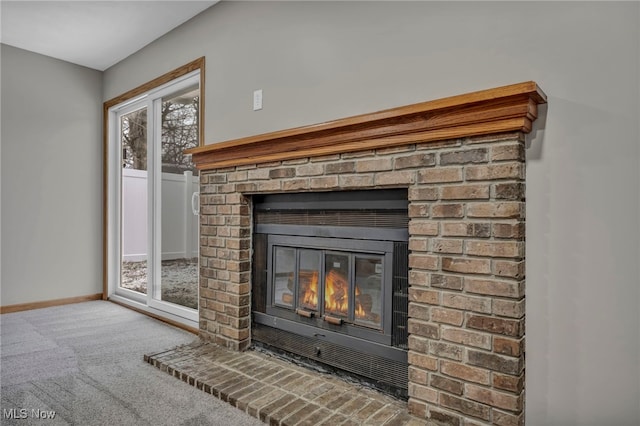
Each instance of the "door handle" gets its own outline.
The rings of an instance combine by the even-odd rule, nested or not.
[[[192,195],[191,202],[191,206],[193,214],[194,215],[198,216],[199,214],[200,200],[199,196],[199,192],[194,192]]]

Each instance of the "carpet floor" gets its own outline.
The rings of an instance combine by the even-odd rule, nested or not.
[[[0,315],[0,425],[46,424],[51,425],[244,425],[259,425],[263,423],[237,409],[195,388],[164,373],[144,362],[143,354],[157,352],[196,340],[196,336],[110,302],[96,301]]]

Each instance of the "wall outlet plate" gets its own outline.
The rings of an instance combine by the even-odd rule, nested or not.
[[[253,109],[254,111],[261,110],[262,108],[263,93],[262,89],[258,89],[253,92]]]

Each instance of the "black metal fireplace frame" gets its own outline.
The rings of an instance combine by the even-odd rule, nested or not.
[[[393,190],[352,191],[323,193],[273,194],[253,197],[254,229],[254,251],[252,297],[252,338],[262,344],[293,353],[353,373],[374,382],[380,387],[390,386],[394,393],[406,397],[408,378],[407,364],[406,319],[408,315],[408,266],[408,198],[406,189]],[[289,247],[338,253],[382,256],[383,269],[383,305],[381,330],[352,323],[333,324],[323,320],[321,307],[323,299],[318,297],[318,310],[315,315],[305,316],[293,309],[276,306],[272,292],[274,247]],[[301,224],[295,215],[301,212],[309,215],[307,224]],[[399,281],[403,282],[401,291],[397,291]]]

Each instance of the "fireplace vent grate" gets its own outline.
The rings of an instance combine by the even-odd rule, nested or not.
[[[393,337],[392,342],[393,346],[408,350],[408,332],[407,328],[408,318],[408,244],[405,242],[395,242],[393,256],[393,299],[392,303],[393,321]]]
[[[307,358],[357,375],[373,383],[381,389],[393,392],[398,396],[406,398],[406,393],[408,385],[408,370],[406,361],[402,362],[393,360],[373,354],[346,347],[327,341],[323,341],[258,324],[253,324],[254,339],[268,346],[281,349]]]
[[[336,226],[351,227],[403,228],[408,228],[408,216],[406,210],[306,210],[287,211],[271,210],[269,211],[256,211],[254,219],[256,225],[266,224],[289,225]]]

